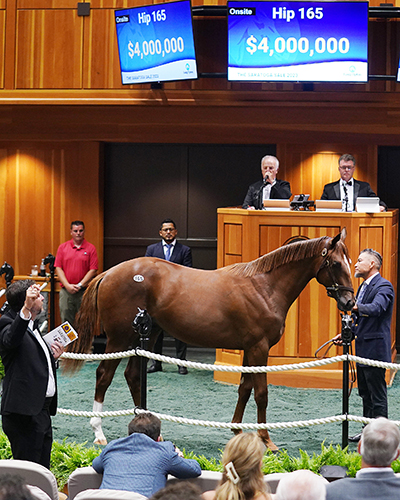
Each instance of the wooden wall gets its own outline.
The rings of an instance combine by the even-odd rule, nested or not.
[[[294,192],[309,192],[315,198],[319,197],[323,184],[337,177],[336,156],[345,151],[354,152],[359,160],[357,176],[377,187],[377,145],[400,146],[400,101],[398,97],[399,84],[387,81],[372,81],[365,85],[317,84],[305,87],[295,83],[230,83],[224,78],[201,78],[197,81],[165,83],[161,90],[152,90],[149,85],[121,86],[113,14],[115,9],[151,3],[147,0],[92,0],[89,17],[78,17],[76,0],[0,0],[0,140],[1,161],[0,216],[1,226],[0,259],[9,260],[21,275],[50,251],[54,254],[59,243],[67,238],[70,219],[81,218],[87,223],[87,238],[97,245],[100,256],[103,249],[103,167],[102,152],[104,143],[228,145],[275,145],[282,164],[280,176],[290,180]],[[226,17],[194,16],[194,29],[200,72],[226,72]],[[395,19],[370,19],[370,74],[396,74],[400,42],[400,23]],[[32,197],[40,214],[37,220],[31,208]],[[206,4],[225,5],[224,0],[210,0]],[[256,180],[249,170],[247,184]],[[203,5],[203,0],[194,0],[193,5]],[[373,0],[370,5],[379,5],[379,0]]]
[[[103,202],[100,195],[102,191],[99,181],[99,145],[95,143],[23,143],[2,143],[0,147],[0,259],[13,265],[16,275],[28,275],[32,264],[40,264],[42,258],[49,253],[55,255],[59,244],[70,238],[70,222],[79,218],[85,222],[87,239],[95,245],[99,254],[100,267],[103,261]]]

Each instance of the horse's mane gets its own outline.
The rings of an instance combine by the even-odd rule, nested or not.
[[[241,277],[250,277],[255,275],[269,272],[274,269],[290,262],[298,261],[313,257],[319,253],[321,248],[321,243],[326,241],[330,237],[324,236],[325,237],[291,243],[283,246],[248,263],[238,263],[227,266],[223,269],[228,272]]]

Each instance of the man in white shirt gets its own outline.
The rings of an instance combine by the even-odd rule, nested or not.
[[[356,162],[355,158],[350,154],[343,154],[339,159],[339,166],[340,180],[325,185],[321,196],[321,200],[342,200],[342,211],[351,212],[355,210],[357,197],[375,197],[377,196],[370,186],[368,182],[358,181],[353,178]],[[385,203],[380,200],[380,208],[381,212],[386,211],[387,207]]]
[[[40,287],[31,280],[22,280],[9,285],[6,294],[7,300],[11,308],[0,320],[0,353],[5,370],[1,403],[2,426],[5,433],[9,439],[14,459],[28,460],[50,468],[50,458],[52,439],[51,415],[55,415],[57,408],[57,391],[55,362],[65,350],[61,343],[56,342],[49,348],[38,331],[35,322],[43,307],[43,297],[40,292]]]
[[[242,208],[251,210],[263,208],[263,201],[266,199],[289,199],[291,196],[291,191],[289,182],[277,179],[277,176],[279,168],[279,161],[275,156],[267,155],[261,159],[261,172],[263,180],[250,185],[242,206]]]

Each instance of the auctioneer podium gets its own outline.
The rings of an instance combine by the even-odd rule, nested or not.
[[[309,211],[275,211],[244,210],[240,208],[219,208],[218,213],[218,268],[240,262],[248,262],[281,246],[289,237],[301,235],[311,238],[326,236],[335,237],[345,226],[347,230],[346,244],[353,263],[352,268],[353,285],[356,292],[361,280],[354,278],[354,263],[363,248],[372,248],[380,252],[383,257],[382,275],[392,283],[397,291],[398,214],[398,209],[382,213],[369,214],[363,213],[333,213]],[[285,332],[280,342],[270,350],[269,365],[289,364],[315,360],[314,353],[323,344],[341,331],[341,319],[335,300],[328,297],[325,288],[313,278],[290,308],[286,320]],[[338,388],[342,387],[342,367],[340,362],[322,367],[273,373],[268,373],[268,382],[277,385],[283,385],[295,387]],[[217,349],[216,356],[216,364],[233,365],[241,365],[243,353],[239,350]],[[234,373],[214,372],[214,379],[218,381],[239,384],[240,374]],[[396,357],[395,337],[396,325],[396,312],[394,309],[392,323],[392,360]],[[333,347],[328,356],[342,355],[342,347]]]

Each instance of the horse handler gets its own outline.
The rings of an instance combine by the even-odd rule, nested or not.
[[[50,468],[50,456],[52,444],[52,431],[50,415],[55,415],[57,407],[56,361],[64,351],[62,344],[56,341],[49,348],[40,335],[35,320],[43,308],[43,297],[40,292],[40,287],[31,280],[16,281],[7,288],[6,297],[11,308],[0,320],[0,353],[5,370],[1,403],[2,427],[10,442],[14,459],[28,460]]]

